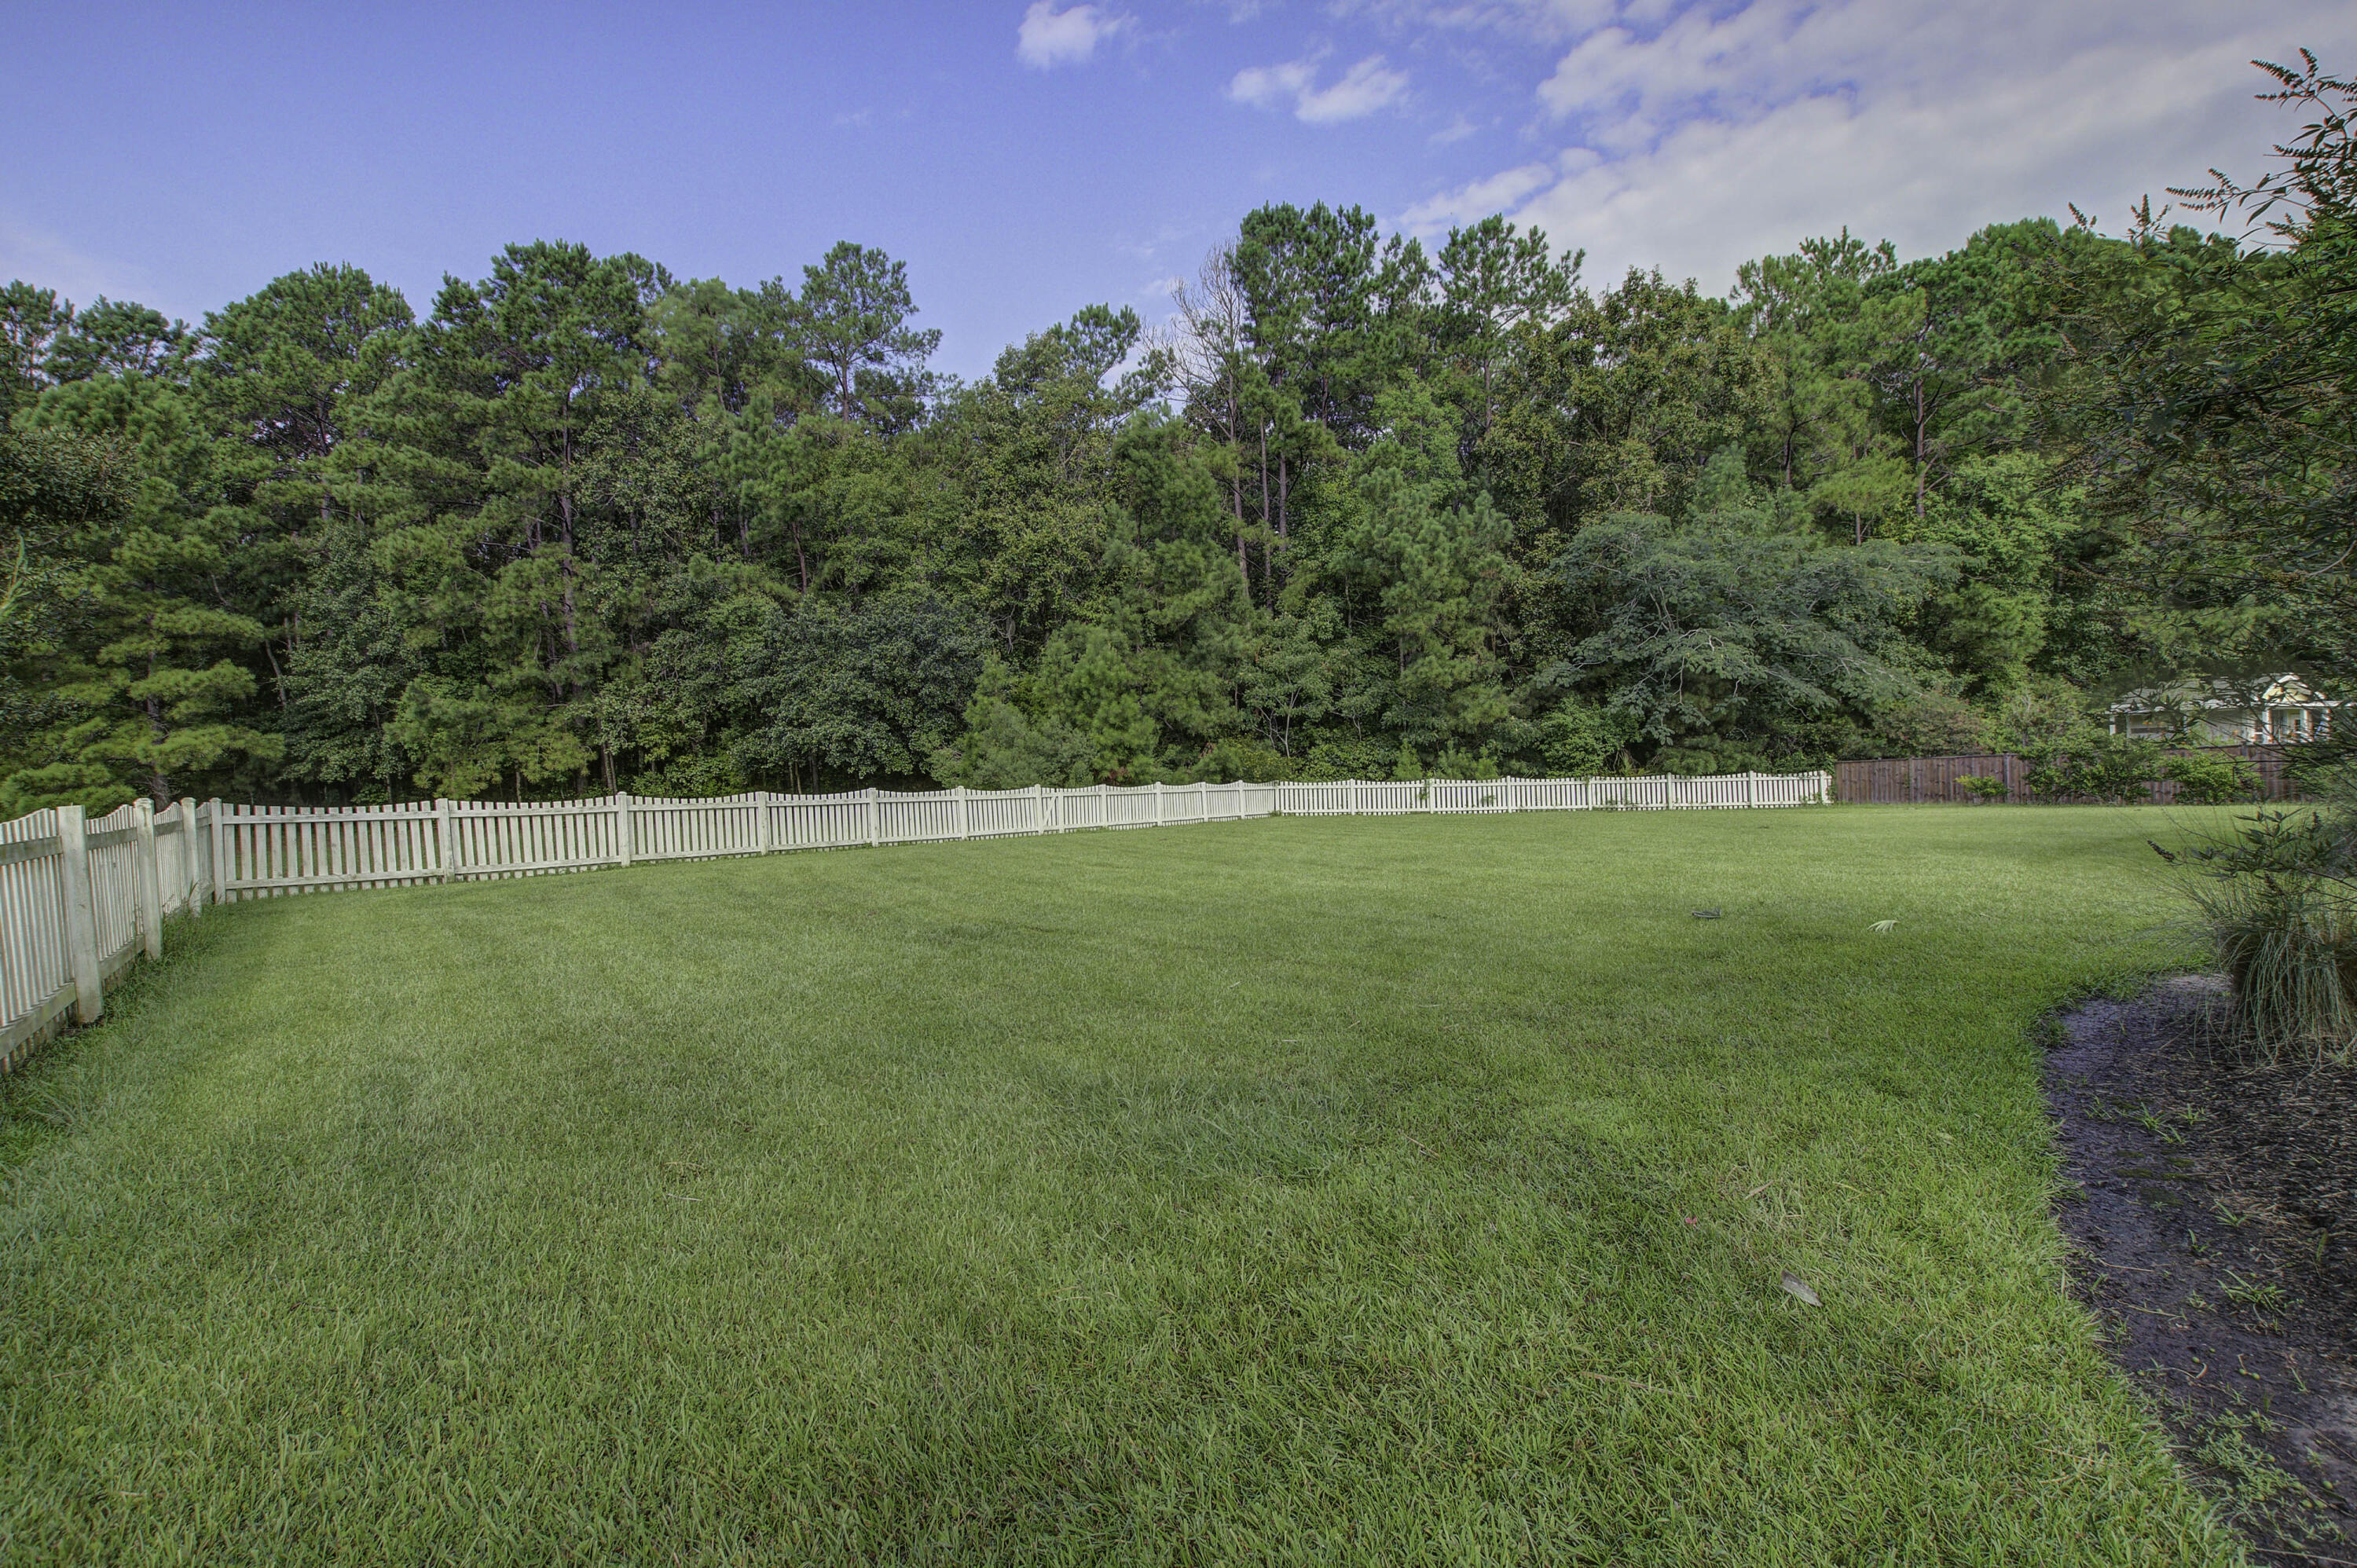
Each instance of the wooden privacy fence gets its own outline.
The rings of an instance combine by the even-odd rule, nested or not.
[[[1834,786],[1830,774],[1535,779],[1227,783],[1006,790],[864,791],[811,796],[758,793],[702,800],[611,798],[560,802],[434,801],[375,807],[273,807],[181,800],[156,813],[145,800],[87,823],[80,808],[57,808],[0,824],[0,1069],[68,1015],[86,1023],[101,1015],[104,983],[142,950],[161,956],[163,916],[205,904],[304,893],[554,874],[655,861],[1215,822],[1276,815],[1340,815],[1781,807],[1823,803]]]
[[[1835,800],[1841,803],[1974,803],[1983,799],[1957,786],[1957,780],[1967,777],[1997,779],[2007,787],[2004,795],[1988,798],[1996,803],[2037,803],[2050,800],[2030,790],[2026,780],[2034,765],[2014,754],[1962,754],[1947,756],[1839,762],[1834,769]],[[2293,792],[2284,768],[2284,747],[2277,746],[2244,745],[2187,748],[2170,755],[2229,757],[2248,762],[2256,779],[2258,800],[2287,800]],[[2179,796],[2179,786],[2166,779],[2151,781],[2145,788],[2150,803],[2174,804]]]

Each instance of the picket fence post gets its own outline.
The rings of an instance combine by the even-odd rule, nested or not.
[[[185,800],[183,804],[188,824],[190,885],[189,895],[190,913],[199,916],[210,895],[210,843],[199,839],[197,830],[199,811],[204,813],[209,836],[219,804],[199,808],[193,800]]]
[[[869,786],[865,792],[865,800],[868,845],[875,848],[879,843],[879,800],[877,787]]]
[[[970,837],[970,812],[966,787],[959,785],[953,786],[954,815],[956,829],[956,836],[961,842]]]
[[[774,833],[771,817],[771,795],[766,791],[755,791],[757,819],[757,853],[763,854],[772,853],[774,846]]]
[[[452,802],[437,796],[435,800],[437,866],[439,882],[447,885],[453,880],[453,853],[456,836],[453,830]]]
[[[224,856],[224,819],[227,809],[219,797],[210,799],[206,809],[208,821],[207,843],[209,853],[203,874],[206,895],[214,902],[226,901],[228,882],[231,879],[231,869]]]
[[[180,809],[182,854],[180,892],[186,908],[193,915],[200,907],[194,894],[198,863],[196,831],[197,802],[192,798],[181,797],[176,802]]]
[[[1152,786],[1155,802],[1155,818],[1156,825],[1164,825],[1166,819],[1166,811],[1164,797],[1164,787],[1161,781],[1156,780]]]
[[[613,798],[613,808],[616,817],[616,852],[619,865],[626,867],[633,865],[635,857],[635,836],[630,795],[626,791],[618,791]]]
[[[96,1022],[102,1015],[102,982],[85,837],[85,811],[77,804],[56,808],[60,857],[60,886],[69,967],[76,993],[75,1017],[82,1025]]]
[[[158,960],[162,957],[162,899],[153,800],[143,795],[133,802],[133,900],[138,933],[148,959]]]
[[[1034,819],[1032,832],[1037,834],[1045,832],[1046,801],[1043,786],[1035,783],[1031,788],[1034,805]]]
[[[1360,792],[1358,781],[1354,780],[1349,781],[1349,814],[1356,815],[1359,811],[1359,803]]]

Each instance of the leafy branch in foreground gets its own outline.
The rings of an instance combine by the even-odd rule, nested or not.
[[[2044,410],[2045,425],[2095,509],[2136,542],[2147,563],[2190,603],[2266,607],[2321,660],[2346,665],[2356,653],[2357,444],[2357,149],[2350,131],[2357,85],[2326,72],[2304,51],[2302,70],[2257,61],[2281,86],[2262,100],[2308,107],[2315,115],[2297,138],[2274,149],[2280,166],[2247,187],[2214,170],[2211,186],[2174,191],[2193,210],[2245,218],[2242,235],[2203,235],[2141,204],[2126,243],[2086,246],[2060,285],[2064,367]]]

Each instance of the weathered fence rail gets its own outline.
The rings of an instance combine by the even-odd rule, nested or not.
[[[1975,803],[1985,799],[1957,785],[1961,778],[1993,779],[2005,784],[2005,793],[1987,798],[1995,803],[2039,803],[2047,800],[2029,788],[2027,780],[2033,765],[2015,754],[1960,754],[1944,756],[1837,762],[1834,770],[1835,800],[1841,803]],[[2232,757],[2250,764],[2260,800],[2286,800],[2293,793],[2285,768],[2285,749],[2282,746],[2242,745],[2230,746],[2187,747],[2171,755]],[[2178,784],[2162,779],[2143,786],[2149,803],[2176,804],[2180,792]]]
[[[759,793],[705,800],[611,798],[560,802],[432,801],[366,807],[277,807],[178,800],[159,813],[144,800],[92,822],[76,806],[42,811],[0,824],[0,1069],[69,1017],[85,1023],[101,1016],[105,983],[137,955],[161,956],[164,917],[207,904],[297,894],[556,874],[658,861],[1228,821],[1271,816],[1791,807],[1826,801],[1834,780],[1823,773],[1713,777],[1190,784],[1006,790],[863,791],[809,796]]]

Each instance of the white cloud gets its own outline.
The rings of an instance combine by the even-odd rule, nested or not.
[[[1871,12],[1858,0],[1842,0],[1813,8],[1803,0],[1752,0],[1751,4],[1720,16],[1695,7],[1675,16],[1651,36],[1624,25],[1592,31],[1563,56],[1537,95],[1555,117],[1609,116],[1617,142],[1633,143],[1671,117],[1698,109],[1728,115],[1855,80],[1863,70],[1870,90],[1922,74],[1910,68],[1922,54],[1958,45],[1962,8],[1882,0]],[[1878,25],[1894,16],[1910,24],[1902,30]]]
[[[1297,120],[1315,124],[1336,124],[1361,118],[1399,102],[1408,91],[1408,76],[1387,66],[1383,57],[1375,54],[1358,61],[1336,81],[1322,88],[1316,85],[1318,71],[1315,60],[1298,60],[1279,65],[1247,68],[1239,71],[1229,85],[1230,97],[1261,108],[1283,108],[1289,103]]]
[[[1381,56],[1372,56],[1354,64],[1341,79],[1328,88],[1304,93],[1297,110],[1297,118],[1311,124],[1337,123],[1362,117],[1396,102],[1405,94],[1409,81],[1405,73],[1386,68]]]
[[[1246,68],[1239,71],[1230,83],[1229,95],[1236,101],[1264,108],[1278,107],[1288,100],[1297,100],[1314,78],[1314,69],[1307,63],[1294,62],[1281,65]]]
[[[1017,58],[1028,66],[1045,70],[1060,64],[1083,64],[1092,58],[1099,43],[1129,27],[1133,19],[1125,15],[1106,11],[1092,4],[1082,4],[1059,11],[1051,0],[1033,0],[1018,26]]]
[[[1732,8],[1709,1],[1658,16],[1641,0],[1555,45],[1535,85],[1534,134],[1560,150],[1551,166],[1530,158],[1415,204],[1403,220],[1424,232],[1500,209],[1544,228],[1558,245],[1589,250],[1588,277],[1608,284],[1633,263],[1724,290],[1739,261],[1840,229],[1896,242],[1904,255],[1946,251],[1986,222],[2089,208],[2116,230],[2138,195],[2199,180],[2212,163],[2253,174],[2273,143],[2296,132],[2297,115],[2251,101],[2266,81],[2245,62],[2315,47],[2330,64],[2357,56],[2357,8],[2341,0],[2277,0],[2265,16],[2201,0],[1753,0]],[[1532,37],[1572,16],[1565,7],[1493,0],[1483,5],[1419,7],[1429,24],[1512,23]]]
[[[1527,197],[1555,181],[1559,170],[1551,163],[1533,163],[1511,168],[1425,200],[1409,209],[1401,220],[1407,228],[1427,233],[1514,208]]]

